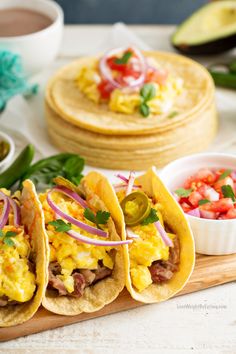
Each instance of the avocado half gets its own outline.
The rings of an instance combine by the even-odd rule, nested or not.
[[[194,13],[177,28],[171,39],[172,45],[181,52],[187,54],[205,55],[221,53],[230,49],[236,46],[236,0],[222,0],[212,2],[202,7]]]

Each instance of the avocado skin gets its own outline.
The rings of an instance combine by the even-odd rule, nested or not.
[[[176,45],[172,39],[172,44],[175,49],[184,54],[195,55],[210,55],[219,54],[227,51],[235,47],[236,47],[236,33],[232,34],[232,35],[215,40],[196,45],[187,45],[189,44]]]

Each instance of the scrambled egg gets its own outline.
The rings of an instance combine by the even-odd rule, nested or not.
[[[31,249],[28,235],[24,235],[24,230],[21,228],[15,228],[14,226],[8,225],[3,228],[3,232],[5,233],[9,231],[17,232],[17,235],[11,238],[14,243],[14,246],[10,246],[4,243],[2,238],[0,238],[0,297],[7,296],[9,300],[21,302],[25,302],[30,300],[33,296],[36,288],[35,281],[35,275],[29,270],[28,261],[29,254]]]
[[[71,293],[74,291],[74,281],[72,275],[73,270],[78,269],[91,269],[89,270],[97,269],[99,260],[102,260],[104,266],[113,269],[113,260],[109,253],[113,247],[103,246],[96,246],[80,242],[74,239],[63,232],[56,232],[54,226],[48,224],[48,222],[55,220],[55,215],[53,211],[49,206],[46,200],[46,194],[40,194],[39,198],[42,204],[44,212],[47,231],[49,239],[50,251],[50,262],[58,262],[61,267],[61,273],[60,278],[63,282],[68,292]],[[58,193],[53,193],[53,199],[60,209],[66,213],[83,222],[96,227],[96,225],[84,218],[83,214],[84,210],[80,205],[69,198],[65,197]],[[99,239],[99,237],[91,234],[73,225],[72,228],[81,234],[86,236]]]
[[[152,223],[146,225],[140,225],[129,227],[139,238],[133,240],[133,242],[129,245],[130,267],[130,273],[132,282],[138,291],[142,291],[149,286],[152,282],[151,274],[148,268],[154,261],[161,260],[168,260],[169,256],[169,247],[164,244],[161,237],[154,224]],[[162,225],[164,226],[161,211],[162,206],[158,203],[154,204],[152,203],[151,207],[157,210],[157,214]],[[125,196],[124,190],[117,192],[118,201],[121,201]],[[168,234],[171,239],[176,235]]]
[[[162,85],[152,82],[156,90],[156,96],[151,99],[148,103],[151,114],[163,114],[168,113],[171,109],[177,96],[182,93],[183,87],[183,79],[169,75],[164,85]],[[81,68],[76,78],[76,83],[80,90],[80,91],[84,93],[86,97],[97,104],[101,103],[102,101],[97,85],[101,82],[101,77],[98,68],[98,62],[94,61],[90,66],[85,66]],[[141,98],[139,90],[134,91],[130,91],[126,89],[115,89],[111,94],[108,104],[110,110],[115,112],[127,114],[133,114],[138,111],[141,103]]]

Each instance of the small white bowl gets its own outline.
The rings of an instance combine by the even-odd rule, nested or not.
[[[59,50],[61,41],[63,28],[63,10],[56,2],[49,0],[0,0],[0,9],[15,8],[24,8],[43,13],[52,19],[52,24],[46,28],[40,31],[34,33],[21,36],[7,37],[0,37],[0,49],[9,50],[18,54],[22,57],[22,60],[26,74],[30,75],[37,72],[46,67],[56,58]]]
[[[190,223],[194,235],[196,252],[198,253],[210,255],[222,255],[236,253],[236,219],[226,220],[214,220],[199,218],[185,214]],[[161,171],[160,176],[163,181],[166,185],[168,189],[172,192],[181,187],[186,179],[191,175],[196,173],[200,168],[208,168],[212,169],[223,168],[236,170],[236,155],[225,154],[221,153],[202,153],[184,157],[174,161],[169,164]]]
[[[5,133],[1,132],[0,133],[0,141],[6,141],[9,145],[9,151],[6,157],[1,161],[0,162],[0,172],[1,172],[7,168],[10,164],[13,158],[15,151],[15,146],[14,142],[10,136]]]

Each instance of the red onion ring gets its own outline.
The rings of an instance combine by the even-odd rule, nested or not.
[[[160,222],[161,221],[156,221],[154,224],[160,235],[165,245],[169,247],[173,247],[173,243],[172,241],[167,234]]]
[[[139,237],[139,235],[135,234],[131,229],[127,227],[126,229],[126,233],[129,238],[138,239]]]
[[[0,190],[0,199],[1,197],[4,201],[5,198],[8,199],[8,200],[13,211],[14,217],[14,226],[19,227],[21,223],[21,220],[20,209],[18,205],[15,201],[15,200],[10,197],[9,197],[2,192]]]
[[[69,197],[78,203],[84,208],[88,208],[88,206],[85,200],[78,195],[78,194],[66,187],[64,186],[58,185],[54,187],[53,186],[52,191],[56,191],[61,193]]]
[[[97,246],[107,246],[111,247],[115,246],[124,245],[132,243],[132,240],[118,241],[107,241],[92,239],[83,235],[82,235],[77,232],[73,230],[66,232],[68,235],[75,239],[84,243],[91,244]]]
[[[107,80],[116,88],[122,89],[123,88],[128,87],[132,87],[132,88],[140,86],[144,83],[146,75],[146,61],[144,57],[140,51],[134,48],[131,48],[134,53],[138,57],[140,64],[141,73],[139,77],[126,85],[122,85],[113,79],[110,68],[107,65],[107,59],[111,56],[116,54],[120,52],[123,52],[128,49],[124,48],[116,48],[106,53],[101,59],[99,63],[99,68],[101,73],[103,77]]]
[[[65,213],[55,204],[51,198],[51,195],[52,191],[49,191],[47,195],[47,201],[52,210],[58,215],[72,224],[94,235],[96,235],[102,237],[108,237],[108,233],[102,230],[96,228],[80,221]]]
[[[10,205],[9,200],[7,196],[3,197],[5,198],[2,197],[3,203],[4,203],[2,213],[0,217],[0,229],[2,229],[6,224],[8,220],[10,211]]]
[[[135,178],[135,174],[132,170],[130,173],[128,182],[126,192],[126,196],[130,194],[132,191],[133,186],[134,184]]]
[[[129,179],[122,175],[122,174],[119,173],[115,175],[115,176],[126,183],[128,183]]]

